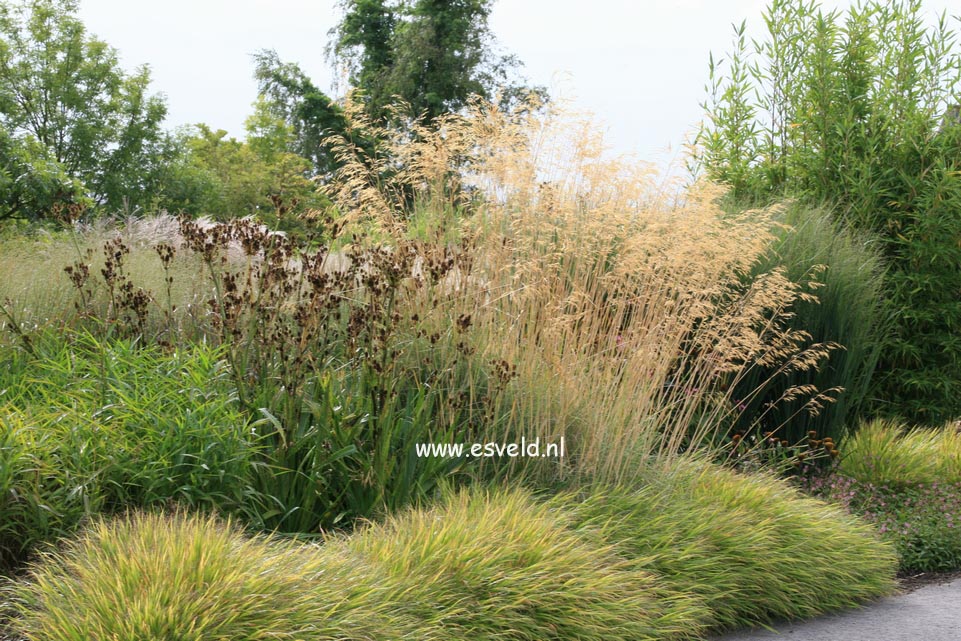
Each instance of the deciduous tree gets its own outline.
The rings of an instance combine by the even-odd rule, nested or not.
[[[333,40],[328,49],[328,56],[347,67],[351,84],[364,93],[369,116],[379,120],[387,116],[389,106],[398,99],[409,105],[414,116],[423,116],[429,121],[442,114],[460,110],[474,94],[491,100],[499,92],[508,100],[532,90],[544,95],[545,90],[527,88],[515,75],[520,63],[516,57],[496,54],[493,34],[487,24],[494,0],[343,0],[344,18],[332,32]]]
[[[53,202],[85,199],[112,208],[137,204],[147,199],[146,188],[151,178],[144,172],[155,164],[152,159],[165,140],[160,126],[167,110],[162,98],[148,94],[149,72],[145,65],[128,74],[121,69],[116,51],[106,43],[89,34],[77,16],[77,0],[28,0],[0,5],[0,126],[3,130],[0,146],[0,180],[6,183],[0,199],[0,216],[41,218]]]

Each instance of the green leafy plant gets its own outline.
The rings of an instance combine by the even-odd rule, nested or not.
[[[899,555],[902,571],[918,571],[925,572],[954,571],[961,568],[961,538],[957,532],[961,524],[961,483],[939,483],[904,488],[900,487],[888,492],[880,491],[880,501],[864,504],[863,514],[877,524],[883,537],[893,542]]]
[[[770,432],[778,439],[794,444],[804,441],[812,429],[821,438],[829,437],[838,442],[844,437],[847,425],[865,406],[870,383],[890,322],[887,308],[883,305],[884,267],[873,236],[856,231],[832,218],[829,208],[817,208],[791,202],[777,218],[779,228],[769,254],[755,264],[750,279],[780,266],[794,282],[810,282],[809,288],[792,304],[792,316],[787,322],[792,329],[807,334],[809,343],[837,345],[819,367],[800,371],[792,367],[769,367],[758,364],[738,379],[731,397],[743,410],[730,430],[748,438]],[[791,391],[808,387],[820,390],[813,403],[810,396],[794,397]]]
[[[945,14],[932,27],[926,25],[919,0],[892,3],[866,2],[843,12],[822,10],[817,2],[772,1],[765,13],[766,38],[748,43],[743,25],[737,31],[727,70],[712,61],[710,95],[705,107],[709,118],[698,139],[702,147],[697,161],[710,177],[731,184],[738,199],[764,203],[787,196],[817,204],[830,202],[837,218],[855,229],[878,236],[878,248],[889,266],[883,292],[895,313],[892,331],[883,340],[878,367],[869,391],[870,411],[934,425],[961,414],[961,371],[955,327],[959,321],[953,294],[961,284],[961,248],[956,243],[961,223],[953,213],[961,204],[961,128],[950,113],[959,100],[961,69],[956,33]]]
[[[804,485],[805,490],[823,499],[840,504],[852,513],[874,524],[882,538],[894,546],[897,551],[901,573],[918,572],[954,571],[961,568],[961,539],[958,535],[959,522],[961,522],[961,482],[922,482],[890,484],[865,480],[838,473],[811,478]]]
[[[908,429],[893,421],[875,420],[863,425],[843,442],[844,451],[837,469],[803,479],[802,486],[810,493],[842,505],[852,512],[875,524],[884,539],[896,546],[902,571],[934,571],[955,570],[961,567],[961,540],[957,533],[961,517],[961,435],[956,424],[948,424],[939,429],[925,428]]]
[[[20,563],[39,543],[69,535],[86,517],[130,508],[179,503],[202,509],[244,513],[253,523],[264,510],[252,485],[255,467],[261,464],[261,443],[252,434],[230,388],[221,352],[197,345],[188,351],[165,356],[159,349],[145,349],[127,341],[103,344],[91,335],[72,335],[68,346],[55,338],[37,342],[38,355],[8,360],[0,391],[0,565]]]
[[[201,256],[215,294],[209,302],[216,339],[223,345],[240,403],[260,421],[255,425],[271,448],[271,469],[260,476],[264,491],[277,503],[266,522],[285,531],[310,532],[429,496],[439,480],[455,473],[464,461],[415,457],[414,447],[417,442],[449,442],[470,436],[487,400],[482,377],[471,372],[479,366],[471,357],[469,321],[435,331],[428,328],[457,316],[469,293],[446,285],[451,274],[467,278],[470,270],[464,250],[393,236],[391,244],[356,243],[337,255],[326,244],[311,248],[245,220],[205,227],[185,218],[180,225],[188,249]],[[226,254],[232,244],[242,248],[244,259],[232,264]]]

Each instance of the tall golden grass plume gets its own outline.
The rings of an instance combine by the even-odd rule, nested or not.
[[[435,130],[419,127],[387,136],[390,158],[403,158],[403,170],[387,178],[414,186],[418,205],[449,211],[451,193],[478,203],[461,232],[475,237],[474,274],[465,297],[485,354],[510,362],[516,370],[514,403],[500,437],[537,436],[551,440],[564,436],[574,452],[565,469],[616,479],[627,474],[640,456],[674,456],[724,428],[740,401],[729,397],[734,381],[755,363],[793,369],[815,368],[835,345],[802,346],[810,337],[786,327],[793,301],[809,294],[777,270],[750,281],[747,274],[772,243],[775,226],[770,209],[728,214],[718,206],[724,188],[701,181],[680,192],[649,165],[607,155],[602,134],[589,117],[554,106],[535,105],[520,118],[489,103],[475,102],[465,114],[447,116]],[[393,187],[380,181],[390,173],[383,165],[363,163],[364,156],[351,156],[344,141],[342,179],[332,194],[334,201],[403,230]],[[810,395],[812,411],[831,396],[809,388],[794,388],[788,395]],[[459,181],[458,190],[446,189],[452,177]]]

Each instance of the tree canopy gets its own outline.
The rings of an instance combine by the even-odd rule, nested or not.
[[[307,175],[311,173],[310,161],[287,150],[293,134],[289,128],[270,114],[265,100],[256,102],[255,113],[247,120],[247,141],[239,141],[229,136],[225,130],[215,130],[203,123],[179,132],[178,139],[182,155],[178,169],[167,182],[172,187],[164,194],[166,207],[192,213],[208,215],[220,220],[251,215],[277,223],[284,222],[273,219],[296,207],[320,207],[326,202]]]
[[[495,53],[495,41],[488,22],[493,0],[342,0],[344,16],[333,32],[327,55],[334,61],[346,67],[351,85],[363,92],[368,114],[376,120],[385,119],[390,105],[399,99],[410,106],[412,115],[423,116],[428,122],[441,114],[460,110],[474,94],[491,100],[499,90],[508,99],[532,90],[544,94],[544,89],[528,89],[515,75],[521,63],[514,57]]]
[[[116,51],[104,42],[88,34],[76,14],[77,0],[31,0],[0,5],[0,124],[4,130],[0,146],[0,173],[7,188],[0,197],[0,216],[38,217],[55,202],[85,199],[112,207],[140,200],[149,177],[144,172],[154,164],[149,158],[162,142],[163,132],[160,126],[167,112],[163,99],[148,94],[149,72],[145,65],[128,75],[120,67]]]
[[[265,50],[254,55],[255,73],[260,95],[264,101],[262,108],[287,126],[291,133],[287,150],[310,160],[315,173],[324,175],[333,170],[335,163],[324,143],[325,138],[333,133],[342,133],[347,127],[342,109],[312,82],[297,64],[282,62],[275,50]]]

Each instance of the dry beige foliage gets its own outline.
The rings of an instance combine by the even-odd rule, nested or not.
[[[774,227],[769,210],[727,214],[717,204],[723,189],[701,182],[682,190],[670,182],[660,182],[654,169],[628,159],[609,159],[601,135],[588,117],[549,106],[535,106],[521,116],[501,112],[495,105],[478,102],[466,113],[442,118],[436,131],[418,127],[388,132],[381,142],[390,152],[372,159],[346,139],[336,145],[344,167],[329,194],[343,212],[391,233],[406,234],[400,184],[412,185],[417,211],[432,211],[434,222],[463,220],[458,233],[472,237],[474,273],[463,282],[464,313],[471,313],[478,345],[490,359],[502,359],[517,369],[508,420],[492,436],[511,441],[521,434],[554,441],[564,436],[572,455],[552,472],[583,473],[615,481],[629,475],[640,456],[672,456],[724,428],[737,408],[726,390],[755,363],[799,369],[815,368],[835,345],[800,346],[810,337],[784,328],[793,302],[803,295],[801,286],[775,270],[749,283],[745,275],[771,244]],[[787,396],[809,395],[811,412],[830,399],[830,393],[797,388]],[[464,207],[471,197],[472,216],[462,220],[451,213]],[[369,124],[354,113],[356,126],[369,132]],[[449,189],[454,179],[462,189]]]

